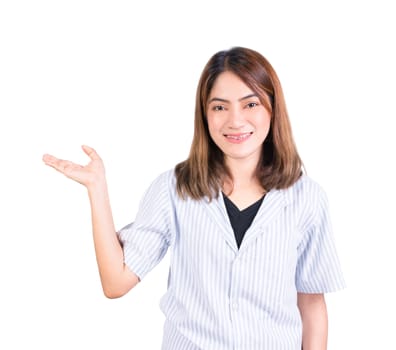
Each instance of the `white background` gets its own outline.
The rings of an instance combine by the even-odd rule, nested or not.
[[[0,349],[160,349],[163,319],[158,303],[166,288],[168,257],[133,291],[121,299],[109,300],[102,295],[92,243],[88,200],[85,189],[44,165],[40,158],[46,152],[84,164],[88,159],[79,148],[82,143],[94,146],[105,161],[116,227],[121,227],[133,220],[142,193],[155,176],[187,157],[191,141],[196,84],[204,65],[214,52],[237,45],[253,48],[268,58],[281,78],[297,144],[309,174],[324,187],[329,197],[337,244],[348,288],[327,297],[330,323],[328,349],[396,349],[395,328],[395,221],[395,139],[394,135],[396,62],[395,41],[396,26],[390,1],[196,1],[32,1],[9,0],[0,4],[0,312]]]

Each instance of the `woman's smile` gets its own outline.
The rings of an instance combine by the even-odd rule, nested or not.
[[[253,132],[247,132],[245,133],[234,133],[224,134],[224,135],[228,142],[237,144],[242,143],[249,139]]]

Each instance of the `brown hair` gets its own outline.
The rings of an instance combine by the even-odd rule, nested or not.
[[[210,137],[206,116],[207,101],[215,81],[222,72],[228,71],[235,74],[250,88],[258,95],[261,101],[271,113],[271,124],[269,132],[263,144],[261,159],[256,170],[256,175],[266,192],[272,189],[281,189],[289,187],[296,182],[302,173],[303,164],[299,156],[292,136],[292,132],[281,85],[276,73],[270,63],[259,53],[253,50],[241,47],[234,47],[229,50],[219,52],[213,55],[207,63],[201,75],[197,89],[195,111],[194,134],[189,156],[186,160],[176,165],[175,170],[177,181],[177,192],[183,198],[190,197],[194,199],[200,199],[204,197],[211,199],[217,196],[223,184],[225,177],[232,178],[225,164],[222,152]]]

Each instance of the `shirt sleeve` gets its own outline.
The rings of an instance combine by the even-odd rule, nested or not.
[[[303,237],[298,247],[298,257],[296,273],[296,287],[298,292],[305,293],[326,293],[345,288],[345,283],[336,249],[329,212],[328,200],[326,194],[320,187],[314,186],[316,192],[311,202],[313,206],[313,215],[311,224],[306,227],[306,232],[303,233]]]
[[[151,184],[145,193],[141,201],[135,221],[122,228],[117,234],[123,248],[125,264],[142,280],[148,272],[152,270],[162,259],[166,253],[171,241],[171,217],[172,207],[170,199],[169,188],[166,174],[162,174]]]

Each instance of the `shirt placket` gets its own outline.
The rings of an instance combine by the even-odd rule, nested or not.
[[[241,315],[241,284],[243,283],[242,276],[242,261],[241,254],[237,253],[232,264],[231,270],[229,296],[229,310],[230,320],[232,325],[233,349],[236,350],[243,350],[243,321]]]

